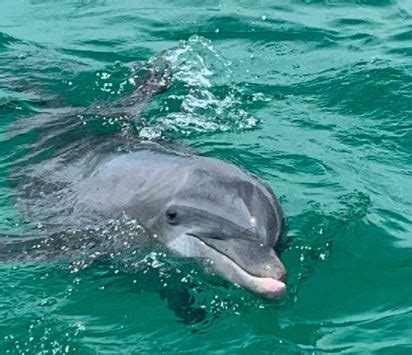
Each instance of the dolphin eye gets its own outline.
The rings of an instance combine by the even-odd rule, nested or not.
[[[177,212],[173,210],[168,210],[166,213],[167,222],[170,224],[176,224],[177,222]]]

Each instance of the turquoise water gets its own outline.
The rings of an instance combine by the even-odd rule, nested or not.
[[[288,270],[288,293],[281,302],[266,301],[217,279],[209,280],[196,263],[149,252],[142,257],[144,267],[134,265],[130,249],[104,242],[99,251],[109,257],[93,261],[88,248],[35,261],[17,258],[0,262],[0,352],[20,354],[45,353],[138,353],[142,352],[291,353],[347,352],[359,353],[412,353],[412,240],[411,229],[412,171],[412,3],[407,0],[338,0],[240,1],[96,1],[3,0],[0,4],[0,227],[3,241],[10,242],[10,235],[28,235],[42,228],[35,219],[27,219],[18,207],[18,185],[13,177],[28,171],[42,172],[41,167],[53,169],[53,158],[74,159],[79,146],[93,156],[96,140],[117,147],[116,133],[133,142],[142,139],[181,142],[203,154],[238,163],[267,181],[279,197],[287,217],[289,242],[281,257]],[[87,112],[87,107],[126,95],[147,67],[166,64],[172,75],[172,87],[145,104],[141,119],[130,121],[111,115]],[[196,324],[183,324],[156,291],[173,278],[189,285],[197,305],[206,310],[206,321]],[[120,221],[118,226],[107,226],[106,234],[119,234],[119,229],[131,233]],[[79,231],[81,240],[86,240],[89,231]]]

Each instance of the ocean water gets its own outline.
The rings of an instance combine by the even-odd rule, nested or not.
[[[288,243],[280,256],[288,270],[288,292],[281,301],[265,300],[205,274],[196,262],[149,250],[135,258],[128,243],[142,231],[129,221],[112,221],[102,229],[87,227],[69,233],[62,239],[78,241],[75,249],[67,252],[63,245],[51,249],[39,244],[39,258],[0,257],[0,354],[84,354],[180,352],[301,354],[326,352],[412,354],[412,2],[408,0],[353,0],[217,1],[1,0],[0,5],[0,229],[2,245],[46,231],[36,217],[27,217],[20,207],[19,179],[24,175],[41,176],[72,165],[82,157],[91,157],[99,148],[112,149],[144,140],[184,145],[199,153],[236,163],[264,179],[278,195],[287,218]],[[131,120],[109,109],[112,100],[127,96],[146,71],[154,67],[171,72],[171,87],[145,103],[139,116]],[[189,325],[169,309],[160,291],[171,280],[187,285],[195,305],[205,311],[205,320]],[[37,210],[39,216],[57,211],[57,204]],[[97,235],[104,241],[91,248],[88,240]],[[116,236],[116,244],[105,237]],[[73,167],[71,174],[81,173]]]

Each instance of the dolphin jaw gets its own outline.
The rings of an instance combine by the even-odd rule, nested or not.
[[[196,236],[192,234],[184,234],[167,243],[168,247],[184,257],[192,257],[205,259],[209,259],[215,271],[223,277],[232,282],[255,293],[259,294],[265,297],[279,299],[285,293],[286,287],[285,283],[276,279],[268,277],[261,277],[250,274],[236,263],[228,256],[212,247]]]

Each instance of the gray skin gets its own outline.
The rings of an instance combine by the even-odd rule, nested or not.
[[[88,176],[72,186],[80,210],[87,210],[106,218],[115,218],[124,213],[130,217],[137,219],[152,237],[182,256],[206,259],[216,272],[228,280],[256,293],[271,298],[278,298],[285,292],[285,285],[282,281],[285,276],[285,269],[274,250],[282,229],[282,212],[280,206],[270,188],[253,176],[235,165],[216,159],[168,152],[145,148],[136,152],[126,153],[111,157],[93,168]]]

